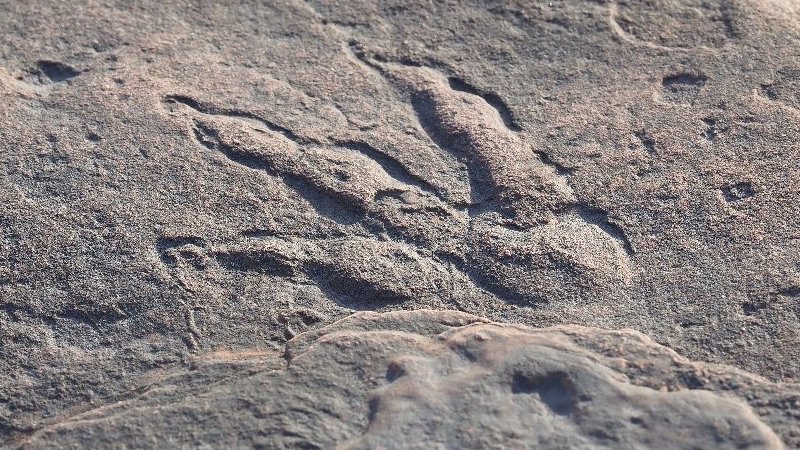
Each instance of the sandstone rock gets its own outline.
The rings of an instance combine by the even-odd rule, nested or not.
[[[117,401],[70,415],[16,443],[18,448],[161,448],[166,447],[377,448],[783,448],[780,437],[796,439],[797,425],[779,404],[799,394],[798,386],[778,385],[728,367],[690,362],[635,331],[609,331],[572,325],[540,329],[495,323],[462,313],[424,310],[387,313],[359,313],[320,329],[301,334],[289,342],[284,354],[266,350],[209,353],[196,358],[190,371],[154,375],[147,385]],[[756,397],[769,398],[773,406],[756,411],[749,405]]]

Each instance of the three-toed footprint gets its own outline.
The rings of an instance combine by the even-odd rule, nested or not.
[[[232,270],[255,270],[273,275],[308,278],[349,307],[374,308],[391,303],[419,300],[433,306],[447,306],[453,299],[478,298],[491,294],[508,303],[532,306],[559,295],[587,301],[602,291],[620,291],[630,282],[629,244],[617,227],[607,221],[604,214],[579,203],[564,177],[543,161],[521,135],[508,125],[508,119],[481,94],[431,68],[377,61],[357,49],[351,49],[367,70],[377,72],[411,103],[418,119],[417,125],[440,150],[468,166],[471,200],[466,203],[451,200],[387,153],[359,140],[305,138],[254,113],[230,109],[185,96],[173,95],[163,97],[166,107],[185,117],[200,145],[222,154],[234,163],[278,177],[310,203],[321,216],[337,221],[339,232],[313,239],[296,236],[261,236],[236,243],[208,244],[202,251],[219,264]]]

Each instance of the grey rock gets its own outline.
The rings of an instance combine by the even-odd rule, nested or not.
[[[282,351],[289,340],[360,311],[446,309],[538,328],[570,324],[607,329],[635,329],[694,361],[730,365],[761,377],[778,391],[797,382],[800,371],[800,255],[797,244],[800,120],[800,7],[792,0],[697,0],[419,1],[104,1],[0,0],[0,442],[18,443],[80,412],[130,399],[155,373],[182,373],[198,361],[228,353]],[[736,392],[790,446],[799,446],[789,418],[799,407],[791,397]],[[177,377],[175,391],[193,393],[192,380]],[[208,378],[239,372],[222,364]],[[235,422],[216,437],[237,436]],[[117,442],[113,436],[91,435],[99,442]]]
[[[190,370],[157,375],[128,398],[68,416],[17,443],[18,448],[252,448],[698,448],[784,448],[776,432],[789,436],[799,429],[778,403],[800,393],[798,386],[778,385],[732,368],[688,361],[639,333],[568,326],[539,329],[495,323],[462,313],[439,310],[385,313],[360,313],[290,340],[284,355],[268,350],[211,353],[195,360]],[[744,400],[767,395],[776,403],[757,414]]]

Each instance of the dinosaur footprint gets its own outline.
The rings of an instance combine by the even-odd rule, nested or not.
[[[587,299],[601,290],[619,290],[631,281],[625,242],[607,232],[614,229],[601,215],[579,205],[565,178],[539,159],[521,136],[507,126],[507,118],[481,95],[431,69],[374,61],[357,53],[362,62],[409,96],[421,128],[442,151],[468,165],[472,200],[467,205],[453,204],[389,155],[358,140],[342,141],[307,139],[252,113],[227,109],[182,96],[165,96],[165,106],[185,117],[199,143],[241,166],[280,178],[323,216],[338,222],[342,232],[309,240],[300,236],[263,239],[212,245],[207,249],[209,257],[230,270],[248,270],[311,280],[340,303],[356,308],[375,307],[392,303],[413,302],[428,306],[447,306],[457,298],[472,303],[472,312],[480,302],[468,300],[494,296],[511,304],[530,305],[546,302],[553,296]]]

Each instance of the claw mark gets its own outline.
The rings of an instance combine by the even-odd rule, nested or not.
[[[622,228],[608,217],[608,213],[600,209],[589,206],[585,204],[578,204],[575,209],[578,215],[586,222],[594,225],[601,229],[620,244],[628,255],[633,255],[636,251]]]
[[[180,95],[169,95],[163,98],[166,103],[176,103],[184,105],[198,112],[208,115],[218,115],[244,119],[251,121],[264,126],[269,130],[273,132],[279,133],[291,140],[298,143],[303,143],[309,141],[298,136],[290,130],[267,120],[257,114],[247,111],[219,108],[199,102],[189,97]]]
[[[495,108],[502,119],[506,127],[512,131],[518,132],[523,130],[515,121],[512,111],[498,95],[478,89],[470,85],[465,81],[459,78],[453,77],[449,77],[448,81],[450,88],[454,90],[463,92],[481,97],[488,104]]]
[[[554,169],[558,175],[562,176],[566,176],[570,175],[575,171],[571,168],[568,168],[557,162],[552,159],[546,152],[542,151],[533,151],[538,156],[542,163]]]
[[[272,154],[267,152],[267,147],[261,146],[260,151],[251,151],[226,143],[220,136],[220,131],[202,120],[193,119],[193,128],[194,134],[199,143],[208,149],[220,152],[230,160],[247,168],[264,172],[270,175],[280,177],[286,185],[303,197],[320,214],[342,225],[349,225],[355,223],[363,216],[364,212],[348,193],[341,190],[332,189],[329,185],[318,183],[304,168],[294,141],[288,139],[281,141],[279,136],[286,136],[282,133],[272,136]]]

